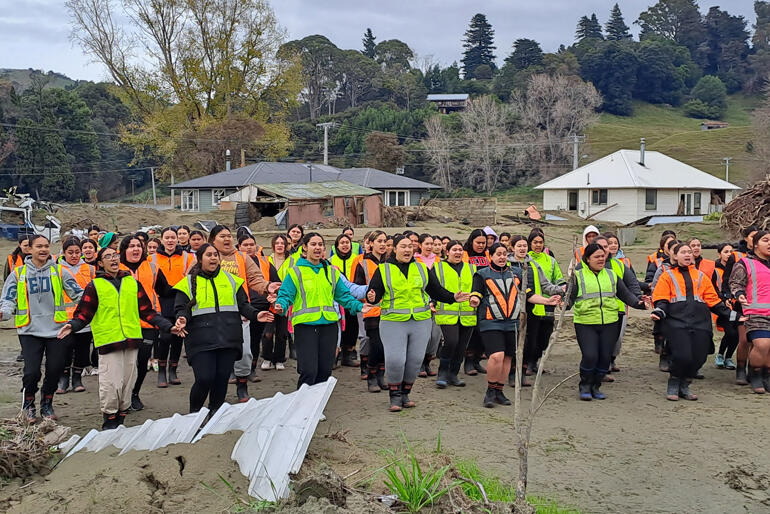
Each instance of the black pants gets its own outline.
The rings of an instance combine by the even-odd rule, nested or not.
[[[380,366],[384,366],[384,350],[379,330],[379,326],[366,329],[366,334],[369,339],[368,346],[368,357],[367,364],[370,369],[377,370]]]
[[[737,322],[727,322],[723,325],[719,325],[724,329],[724,335],[721,341],[719,349],[719,354],[723,355],[726,358],[731,358],[739,342],[738,327]]]
[[[178,363],[182,352],[183,339],[175,335],[169,333],[165,333],[160,336],[158,344],[158,352],[156,356],[161,366],[165,365],[166,360],[170,363]],[[169,320],[173,322],[174,320]]]
[[[190,412],[199,412],[208,396],[209,401],[208,409],[213,413],[224,403],[228,386],[228,380],[239,352],[235,349],[220,349],[196,353],[189,361],[194,373],[194,382],[190,391]]]
[[[466,327],[458,323],[453,325],[440,325],[444,339],[442,346],[440,347],[438,355],[440,359],[448,359],[453,362],[458,363],[462,362],[468,344],[475,330],[475,327]]]
[[[484,352],[484,345],[477,327],[473,327],[475,328],[466,349],[466,356],[472,359],[479,359],[483,356]]]
[[[527,312],[527,331],[524,349],[524,362],[528,364],[534,364],[538,361],[548,346],[554,327],[554,319],[551,317],[541,316],[537,316],[530,312]]]
[[[346,312],[345,313],[345,329],[342,333],[341,338],[341,348],[348,351],[355,350],[358,338],[358,334],[359,328],[357,315]]]
[[[90,351],[91,353],[92,336],[92,332],[85,332],[72,334],[68,338],[69,344],[68,352],[65,358],[65,370],[71,366],[75,368],[85,368],[91,364]]]
[[[671,363],[670,370],[671,376],[681,378],[694,378],[701,367],[706,361],[710,349],[712,344],[712,335],[710,331],[685,329],[672,329],[670,328],[666,330],[666,337],[668,341],[668,346],[671,357]]]
[[[288,321],[286,317],[282,316],[275,316],[274,321],[266,324],[262,337],[262,350],[261,354],[263,359],[274,363],[286,361],[286,347],[289,336],[288,329]]]
[[[316,325],[300,324],[294,326],[295,342],[297,357],[297,368],[299,375],[297,388],[304,384],[312,385],[326,381],[331,375],[335,357],[339,329],[337,323]]]
[[[151,358],[154,340],[150,340],[144,339],[142,344],[139,345],[137,359],[137,377],[131,394],[138,395],[148,371],[147,367],[148,361]]]
[[[580,364],[580,371],[584,373],[595,373],[601,375],[607,374],[609,370],[612,352],[618,337],[619,326],[618,322],[602,325],[596,325],[574,324],[577,340],[581,351],[582,357]]]
[[[251,321],[249,325],[250,337],[250,347],[253,361],[257,360],[260,353],[260,345],[264,335],[267,323]]]
[[[45,374],[41,389],[43,396],[53,395],[57,388],[58,381],[63,372],[70,349],[70,344],[67,339],[62,340],[55,338],[44,338],[27,335],[19,335],[24,361],[22,384],[24,389],[25,397],[34,397],[38,389],[38,384],[41,378],[41,364],[45,355]]]

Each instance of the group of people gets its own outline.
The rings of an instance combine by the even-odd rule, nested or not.
[[[357,242],[352,227],[345,228],[329,249],[323,236],[294,224],[263,248],[245,226],[235,232],[220,224],[206,234],[184,226],[163,228],[155,239],[140,231],[123,237],[90,226],[85,239],[68,236],[55,256],[45,236],[20,236],[19,245],[7,259],[0,309],[3,320],[15,320],[23,359],[23,412],[29,421],[55,417],[53,395],[86,390],[81,379],[86,367],[96,369],[104,430],[120,426],[129,411],[145,408],[139,395],[149,368],[157,370],[157,388],[180,384],[179,360],[186,357],[195,377],[188,396],[191,413],[207,404],[212,414],[223,404],[230,382],[235,384],[238,401],[248,401],[248,382],[260,381],[257,370],[284,370],[287,356],[297,359],[298,387],[327,381],[336,365],[359,367],[368,392],[388,391],[388,410],[394,412],[417,405],[410,395],[418,377],[435,377],[436,388],[465,386],[460,371],[469,376],[487,374],[484,407],[512,404],[503,392],[505,385],[515,385],[517,367],[521,386],[527,386],[550,342],[557,307],[571,309],[580,354],[578,395],[581,400],[604,399],[603,382],[613,382],[630,308],[651,310],[655,351],[660,354],[660,370],[669,373],[666,398],[697,400],[689,387],[712,352],[716,367],[736,370],[736,381],[761,394],[770,390],[770,233],[748,226],[738,247],[719,245],[716,260],[705,259],[700,239],[679,240],[671,230],[663,233],[658,250],[647,258],[645,278],[639,280],[616,235],[588,226],[565,276],[541,229],[535,228],[527,235],[496,234],[490,227],[473,230],[466,240],[409,231],[393,235],[374,229]],[[712,325],[724,334],[715,353]],[[519,341],[524,342],[522,363],[514,362]],[[520,338],[520,320],[525,318],[527,327]],[[35,399],[40,389],[39,417]],[[43,358],[46,371],[40,387]]]

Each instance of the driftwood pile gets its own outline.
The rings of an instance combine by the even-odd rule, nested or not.
[[[70,429],[47,419],[35,425],[30,424],[20,417],[0,420],[0,480],[8,480],[19,477],[23,478],[34,474],[48,471],[54,462],[56,455],[55,445],[65,440],[69,435]]]
[[[767,229],[770,225],[770,175],[744,191],[725,206],[721,220],[721,226],[733,234],[737,234],[744,228],[751,225],[755,225],[761,229]]]

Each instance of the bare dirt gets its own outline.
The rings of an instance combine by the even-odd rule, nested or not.
[[[664,395],[667,375],[657,370],[657,356],[652,352],[651,323],[642,312],[633,311],[615,383],[604,385],[607,401],[580,402],[577,398],[575,378],[554,393],[539,414],[533,430],[530,458],[529,491],[586,512],[665,512],[764,513],[770,511],[770,452],[765,441],[770,430],[770,395],[752,395],[747,388],[733,385],[734,372],[715,369],[711,360],[703,369],[706,379],[692,385],[700,400],[696,402],[668,402]],[[320,425],[310,446],[303,470],[329,465],[352,486],[384,494],[381,474],[375,473],[386,461],[384,450],[403,447],[405,439],[419,451],[434,451],[439,433],[443,450],[450,459],[475,460],[481,469],[513,483],[517,469],[516,440],[512,426],[512,407],[483,408],[481,402],[486,385],[484,376],[465,377],[469,387],[437,390],[432,379],[418,379],[413,395],[418,407],[396,414],[387,413],[387,394],[368,394],[356,368],[341,368],[334,372],[339,381],[325,412],[328,420]],[[122,478],[92,454],[76,456],[79,469],[104,469],[94,487],[70,491],[68,477],[59,478],[60,468],[43,484],[32,484],[24,493],[35,499],[34,510],[23,503],[13,512],[75,511],[56,507],[67,501],[87,506],[89,501],[101,502],[105,495],[118,494],[122,501],[112,504],[115,511],[126,511],[122,505],[132,505],[131,512],[152,512],[153,486],[143,479],[138,463],[157,460],[157,469],[176,480],[180,470],[172,447],[156,455],[132,455],[126,491],[100,486]],[[188,410],[187,397],[192,379],[191,370],[183,363],[179,369],[183,385],[158,390],[154,372],[149,372],[141,395],[147,409],[128,415],[128,426]],[[85,377],[86,392],[56,396],[55,405],[61,422],[81,435],[100,424],[96,377]],[[19,349],[14,329],[0,331],[0,416],[14,415],[19,404],[20,366],[12,361]],[[553,385],[577,370],[580,354],[571,324],[567,323],[547,366],[546,384]],[[289,361],[286,371],[262,371],[262,382],[250,385],[251,394],[259,398],[296,389],[295,361]],[[204,513],[228,508],[215,495],[191,482],[181,488],[195,503],[179,505],[162,503],[164,512],[196,509]],[[583,226],[566,222],[546,229],[547,241],[566,270],[573,237]],[[216,472],[224,473],[238,487],[244,487],[228,458],[229,450],[197,462],[206,479],[216,483]],[[637,244],[627,249],[632,261],[640,264],[653,248],[663,227],[638,229]],[[674,230],[715,242],[722,237],[716,224],[674,226]],[[438,234],[465,235],[470,229],[459,224],[431,223],[419,229]],[[296,512],[324,512],[332,506],[320,501]],[[499,226],[513,233],[528,233],[526,225]],[[0,490],[0,496],[10,495],[20,484],[13,483]],[[232,386],[227,400],[234,401],[236,389]],[[2,242],[0,252],[10,250],[10,244]],[[330,237],[336,230],[321,231]]]

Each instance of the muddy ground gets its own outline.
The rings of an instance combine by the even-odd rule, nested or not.
[[[764,442],[770,430],[770,395],[760,396],[733,384],[733,372],[715,369],[710,361],[703,369],[706,379],[692,385],[701,398],[696,402],[667,402],[664,396],[666,375],[657,370],[657,357],[652,351],[651,324],[643,313],[633,312],[615,383],[605,385],[606,401],[578,402],[575,378],[553,394],[539,414],[533,430],[529,480],[530,492],[587,512],[770,512],[770,452]],[[413,395],[418,407],[398,414],[387,413],[387,393],[368,394],[355,368],[341,368],[334,373],[340,381],[325,411],[328,421],[320,424],[308,452],[306,464],[313,467],[325,462],[353,482],[367,478],[385,461],[383,450],[402,447],[404,438],[427,453],[435,448],[439,432],[443,450],[452,458],[477,461],[481,469],[513,482],[517,466],[511,407],[483,408],[481,402],[486,384],[483,376],[465,377],[469,387],[437,390],[430,379],[418,379]],[[155,373],[149,372],[142,394],[147,409],[128,415],[128,426],[187,410],[187,397],[192,379],[191,370],[183,363],[179,373],[184,384],[163,389],[155,388]],[[85,377],[86,393],[59,395],[54,402],[61,422],[81,434],[100,425],[96,377]],[[14,415],[20,400],[20,365],[12,361],[19,348],[14,329],[0,330],[0,416]],[[579,352],[571,325],[567,323],[549,362],[546,383],[553,385],[578,370]],[[294,361],[289,361],[287,370],[262,372],[262,382],[250,385],[251,394],[259,398],[296,388]],[[572,236],[578,225],[545,228],[557,256],[568,256]],[[628,248],[633,262],[642,262],[662,228],[639,229],[637,246]],[[722,237],[714,225],[674,227],[712,241]],[[30,486],[25,494],[62,495],[67,482]],[[467,234],[467,227],[429,224],[429,232]],[[213,493],[199,484],[188,490],[207,506]],[[528,231],[525,227],[505,226],[514,233]],[[381,480],[374,478],[373,489],[382,489]],[[82,466],[89,466],[89,455],[82,455]],[[236,393],[233,385],[228,397],[233,402]],[[168,462],[169,469],[177,470],[177,462]],[[9,246],[2,243],[0,253]]]

